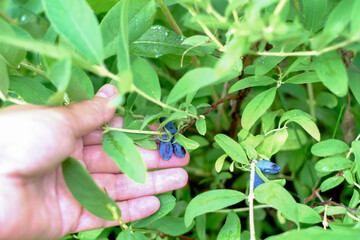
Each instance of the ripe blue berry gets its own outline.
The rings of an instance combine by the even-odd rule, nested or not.
[[[160,150],[160,157],[161,155],[162,159],[167,160],[171,159],[173,152],[173,147],[171,142],[166,142],[160,141],[159,152]]]
[[[177,133],[177,129],[173,123],[172,122],[168,122],[164,127],[166,129],[172,134],[176,134]],[[161,123],[166,120],[166,117],[160,117],[160,123]]]

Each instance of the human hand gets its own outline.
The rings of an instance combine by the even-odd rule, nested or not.
[[[66,185],[62,174],[61,163],[70,155],[83,163],[101,188],[105,187],[109,196],[117,202],[122,212],[122,221],[127,222],[136,220],[149,216],[159,209],[159,200],[152,195],[173,190],[184,186],[187,181],[187,174],[182,168],[173,168],[186,165],[189,160],[188,152],[184,158],[179,158],[175,156],[169,161],[162,160],[158,151],[139,148],[148,169],[169,168],[148,173],[148,177],[145,185],[134,183],[121,173],[117,166],[104,152],[102,148],[102,132],[96,128],[110,121],[110,125],[122,128],[122,118],[113,116],[116,109],[107,107],[107,103],[119,93],[113,85],[104,85],[93,99],[82,102],[60,107],[52,107],[30,105],[12,106],[0,110],[0,239],[57,239],[68,233],[118,225],[116,221],[106,221],[95,216],[84,209],[73,197]]]

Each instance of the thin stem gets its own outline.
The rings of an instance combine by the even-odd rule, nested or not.
[[[334,130],[332,137],[332,139],[334,139],[336,135],[338,127],[340,124],[344,110],[346,109],[344,108],[346,107],[342,106],[339,114],[338,117]]]
[[[249,205],[249,212],[250,230],[250,240],[256,240],[255,235],[254,216],[254,191],[254,187],[255,169],[255,162],[254,160],[251,164],[250,183],[250,188],[248,197]]]
[[[319,51],[312,51],[292,52],[256,52],[256,55],[265,56],[285,56],[283,57],[290,56],[317,56],[322,54],[326,52],[332,51],[345,46],[359,39],[360,38],[354,37],[351,38],[345,41],[339,43],[332,46],[330,46]]]
[[[324,230],[326,230],[327,226],[328,228],[327,215],[327,210],[328,206],[326,203],[324,213],[324,217],[322,222]]]
[[[354,185],[358,188],[360,189],[360,185],[358,183],[354,182]]]
[[[229,209],[225,209],[214,211],[217,213],[227,213],[231,211],[238,212],[246,212],[250,210],[249,206],[244,208]],[[270,208],[273,206],[269,205],[256,205],[258,206],[253,206],[253,209],[257,209]]]
[[[135,86],[133,85],[132,89],[137,93],[146,99],[164,108],[166,108],[172,110],[176,112],[183,112],[187,114],[187,115],[196,119],[198,119],[198,117],[197,116],[192,114],[178,109],[168,105],[160,101],[153,98],[152,98],[143,92]]]
[[[284,7],[287,2],[287,0],[281,0],[278,4],[274,12],[274,16],[275,15],[281,14],[280,13]]]
[[[307,90],[309,98],[309,104],[310,112],[311,116],[315,117],[315,101],[314,97],[313,88],[311,83],[307,83]]]
[[[232,11],[232,12],[234,19],[235,23],[238,24],[239,24],[239,17],[235,9]],[[234,0],[229,0],[230,5],[233,1]]]
[[[8,15],[2,10],[0,8],[0,16],[5,19],[5,20],[11,24],[14,24],[15,21]]]
[[[348,212],[346,214],[351,218],[356,221],[360,222],[360,219]]]
[[[346,157],[347,158],[349,158],[352,152],[353,152],[353,148],[351,147]],[[356,141],[360,139],[360,134],[358,134],[358,135],[354,141]]]
[[[226,50],[224,46],[211,32],[204,23],[200,20],[196,20],[199,25],[201,26],[205,33],[219,48],[218,50],[222,52],[225,52]],[[196,15],[196,13],[194,9],[193,8],[189,8],[189,11],[191,15],[195,17]]]
[[[27,69],[32,71],[48,79],[48,75],[47,77],[46,72],[32,65],[28,62],[24,60],[20,62],[20,64],[21,66],[26,68]]]
[[[155,131],[147,131],[131,129],[116,128],[114,127],[105,126],[101,128],[106,132],[111,131],[116,131],[128,133],[142,134],[151,135],[161,135],[165,134],[163,132]]]
[[[266,136],[273,132],[279,131],[285,129],[287,129],[287,126],[284,126],[284,127],[276,129],[274,129],[266,133],[265,132],[265,136]]]

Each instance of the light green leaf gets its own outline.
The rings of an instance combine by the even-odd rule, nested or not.
[[[0,99],[2,95],[3,96],[6,96],[8,92],[9,86],[9,78],[7,70],[6,64],[2,58],[0,56]]]
[[[147,139],[135,140],[134,139],[134,143],[140,147],[146,149],[152,150],[156,150],[158,147],[154,139],[145,138]]]
[[[196,127],[196,128],[201,135],[205,135],[206,133],[206,121],[205,119],[200,117],[195,123]]]
[[[195,223],[196,233],[198,237],[199,240],[206,240],[206,217],[205,215],[201,215],[195,218]]]
[[[299,218],[299,222],[311,224],[313,224],[321,222],[322,220],[318,213],[307,205],[297,203]]]
[[[63,60],[56,62],[49,71],[48,74],[50,80],[54,85],[57,89],[58,92],[65,91],[67,88],[69,84],[71,72],[71,61],[68,59],[63,59]]]
[[[47,16],[55,30],[61,35],[77,50],[84,56],[94,63],[99,64],[103,61],[103,48],[102,39],[97,20],[91,8],[87,4],[85,0],[43,0],[43,6]]]
[[[330,172],[343,170],[351,167],[353,163],[352,161],[346,158],[342,157],[332,157],[330,158],[326,158],[318,161],[315,165],[316,172],[317,171],[323,173],[330,173]]]
[[[328,92],[320,92],[316,97],[316,103],[321,106],[325,106],[329,108],[333,108],[337,106],[338,102],[337,97],[332,94]]]
[[[131,56],[131,69],[134,75],[134,85],[149,96],[155,99],[160,100],[161,98],[161,89],[158,76],[156,72],[146,60],[142,58],[135,56]]]
[[[296,119],[298,118],[302,118],[304,117],[310,119],[315,120],[315,118],[309,114],[303,111],[298,109],[293,109],[295,110],[290,110],[284,113],[281,117],[279,121],[279,125],[278,126],[280,127],[282,123],[288,120]]]
[[[15,66],[21,62],[25,57],[26,55],[26,51],[13,45],[4,44],[0,44],[0,57],[2,56],[5,61],[10,65]],[[2,18],[0,18],[0,27],[1,31],[0,36],[6,37],[11,40],[16,37],[17,34],[15,32],[11,27],[12,26],[8,23]]]
[[[143,184],[146,182],[147,175],[146,166],[142,158],[138,149],[134,144],[132,140],[124,133],[117,131],[111,131],[104,134],[103,139],[103,148],[107,155],[109,155],[121,170],[125,174],[131,179],[136,182]]]
[[[99,188],[93,179],[90,174],[80,162],[75,159],[69,157],[67,160],[62,163],[62,170],[65,181],[69,189],[76,200],[87,210],[91,213],[98,217],[108,220],[114,220],[113,216],[108,207],[110,207],[116,210],[118,216],[122,216],[119,208],[115,202]]]
[[[173,113],[169,116],[167,117],[165,121],[164,121],[158,126],[157,130],[161,130],[168,122],[179,119],[183,118],[187,118],[187,114],[184,112],[175,112]]]
[[[298,208],[297,204],[289,192],[278,184],[273,182],[267,182],[269,183],[264,183],[260,185],[256,188],[254,192],[256,200],[261,203],[270,205],[274,208],[283,213],[288,219],[294,221],[297,225],[299,221],[298,214]]]
[[[193,228],[194,224],[189,225],[191,226],[186,227],[184,223],[184,218],[170,216],[165,216],[150,225],[151,228],[163,233],[166,234],[173,236],[177,236],[182,235],[189,231]]]
[[[217,134],[214,138],[215,142],[219,144],[219,146],[235,161],[244,164],[248,165],[249,163],[247,159],[246,155],[242,147],[236,142],[232,139],[226,135],[222,134]]]
[[[313,83],[321,81],[316,72],[303,72],[305,73],[301,73],[289,78],[289,79],[286,80],[285,83],[298,84],[300,84]]]
[[[130,44],[137,39],[150,28],[154,20],[155,15],[156,11],[156,6],[154,0],[130,0],[129,3],[127,15],[129,42]],[[106,14],[102,21],[100,25],[100,29],[103,37],[104,46],[105,58],[109,57],[115,54],[116,52],[119,36],[120,24],[119,20],[121,16],[121,12],[122,0],[121,0]]]
[[[273,155],[279,151],[285,143],[287,139],[288,135],[287,129],[283,129],[279,131],[277,131],[269,136],[265,137],[265,140],[260,144],[256,150],[257,150],[258,154],[266,159],[270,159]]]
[[[312,146],[311,151],[311,152],[313,155],[322,157],[327,156],[333,155],[341,153],[346,152],[349,150],[349,146],[344,142],[340,140],[334,139],[329,139],[327,140],[326,140],[319,142]]]
[[[45,105],[50,97],[53,93],[52,91],[44,86],[38,81],[35,79],[24,77],[22,77],[14,76],[10,78],[10,90],[14,91],[15,92],[25,100],[26,102],[34,104]]]
[[[276,83],[276,82],[273,78],[266,76],[250,76],[252,77],[247,77],[243,79],[240,80],[234,84],[233,84],[229,90],[229,93],[233,93],[233,92],[241,90],[249,87],[262,86],[267,86]]]
[[[190,149],[195,149],[199,147],[199,143],[186,137],[179,133],[176,133],[174,137],[175,137],[175,141],[185,148],[185,149],[189,150]]]
[[[241,240],[240,233],[241,235],[241,225],[240,220],[238,216],[234,211],[230,211],[227,216],[225,224],[224,224],[219,233],[217,237],[217,240],[221,240],[225,239],[230,240]]]
[[[320,133],[316,125],[313,121],[308,118],[303,116],[301,116],[288,120],[286,124],[285,125],[290,122],[295,122],[298,124],[315,139],[318,141],[320,141]]]
[[[348,76],[349,84],[350,89],[356,100],[360,105],[360,90],[359,92],[360,86],[360,73],[351,68],[350,67],[347,71]]]
[[[133,222],[132,226],[135,228],[142,228],[156,221],[166,215],[171,211],[174,209],[176,199],[172,195],[166,194],[165,194],[157,196],[160,202],[160,207],[157,212],[146,218]]]
[[[216,160],[215,165],[215,169],[218,173],[222,170],[223,164],[226,158],[227,156],[228,158],[228,154],[224,154],[222,155]]]
[[[202,193],[198,195],[190,201],[185,213],[185,226],[190,226],[194,218],[205,213],[212,212],[235,204],[240,202],[246,198],[246,195],[236,190],[226,190],[222,189],[220,190],[212,190]]]
[[[347,210],[345,207],[339,206],[328,206],[327,211],[327,215],[333,215],[346,214]]]
[[[271,112],[268,112],[263,115],[261,119],[262,119],[262,128],[264,132],[265,133],[266,133],[272,129],[273,129],[275,124],[274,123],[275,119],[279,114],[283,114],[284,110],[280,109],[279,110]]]
[[[350,31],[353,35],[358,34],[359,34],[360,26],[360,22],[358,20],[358,14],[360,10],[360,3],[359,1],[355,1],[351,12],[351,16]]]
[[[88,99],[94,97],[94,88],[92,82],[87,74],[81,68],[74,66],[72,66],[71,73],[71,77],[67,91],[69,97],[75,101],[83,101]]]
[[[341,59],[338,55],[336,51],[332,51],[323,54],[314,58],[314,64],[316,72],[318,76],[325,86],[332,92],[338,96],[342,97],[346,95],[348,87],[348,78],[346,70],[344,65]]]
[[[337,186],[342,183],[345,179],[343,176],[335,176],[328,178],[323,182],[321,183],[320,188],[321,191],[324,192],[333,188]]]
[[[267,90],[260,93],[247,104],[243,112],[241,120],[242,127],[249,130],[258,119],[272,104],[274,100],[276,93],[276,88],[272,88]]]
[[[199,67],[201,68],[196,68],[187,72],[183,75],[172,89],[167,99],[167,104],[173,104],[177,102],[177,101],[185,96],[189,93],[199,89],[206,86],[210,85],[217,81],[218,79],[213,69],[212,68],[204,67]]]

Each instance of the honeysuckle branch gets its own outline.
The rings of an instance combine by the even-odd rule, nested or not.
[[[348,39],[344,41],[334,45],[328,47],[318,51],[310,51],[290,52],[255,52],[255,55],[266,56],[281,56],[285,57],[292,56],[318,56],[324,53],[335,50],[342,47],[346,46],[360,39],[360,37],[356,36],[353,37]]]
[[[279,131],[285,129],[289,128],[286,126],[285,126],[281,128],[274,129],[264,134],[264,136],[266,136],[273,132]]]
[[[20,66],[21,66],[38,74],[48,79],[48,76],[47,76],[45,71],[42,70],[37,67],[34,66],[25,60],[24,60],[20,62]]]
[[[149,135],[162,135],[166,134],[165,132],[155,131],[147,131],[141,130],[129,129],[119,128],[107,126],[104,126],[100,128],[104,130],[103,134],[109,131],[116,131],[128,133],[142,134]]]
[[[246,212],[250,210],[250,208],[249,207],[245,207],[243,208],[229,209],[225,209],[214,211],[216,213],[227,213],[231,211],[238,212]],[[270,205],[256,205],[258,206],[253,206],[253,209],[259,209],[268,208],[272,208],[272,206]]]

